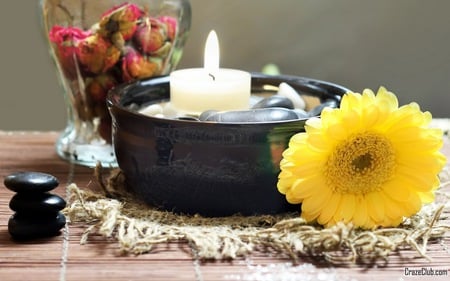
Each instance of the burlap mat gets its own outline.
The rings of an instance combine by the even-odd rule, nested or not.
[[[339,224],[330,228],[308,224],[296,213],[285,214],[273,216],[238,216],[214,218],[178,215],[170,212],[160,211],[141,203],[124,189],[123,176],[119,170],[113,170],[106,181],[102,180],[103,175],[100,168],[95,169],[103,192],[94,192],[80,189],[75,183],[67,187],[70,195],[68,207],[64,211],[70,223],[83,223],[87,225],[80,243],[88,243],[90,234],[98,234],[118,243],[122,254],[139,254],[151,252],[157,244],[173,242],[187,242],[195,251],[195,258],[207,259],[232,259],[246,256],[256,251],[267,254],[291,258],[294,263],[301,257],[307,256],[323,260],[333,264],[354,263],[372,263],[380,259],[387,260],[391,252],[413,250],[423,258],[428,258],[426,254],[428,243],[438,241],[450,228],[449,216],[450,212],[449,194],[442,191],[449,183],[449,174],[447,166],[440,176],[443,184],[437,194],[436,203],[424,206],[418,214],[406,220],[398,228],[384,228],[373,230],[354,229],[351,225]]]

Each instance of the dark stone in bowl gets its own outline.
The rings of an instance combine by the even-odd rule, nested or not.
[[[278,95],[274,95],[263,99],[257,103],[252,107],[253,109],[266,108],[278,107],[290,109],[294,109],[294,105],[292,101],[288,98],[284,96]]]
[[[170,96],[169,77],[158,77],[122,85],[109,92],[107,102],[113,121],[113,142],[118,164],[125,176],[127,187],[139,198],[156,207],[176,212],[209,216],[224,216],[239,213],[244,215],[281,213],[294,210],[299,211],[299,206],[288,204],[283,195],[279,193],[276,186],[279,172],[279,164],[282,152],[286,149],[291,136],[303,130],[307,118],[294,120],[258,123],[221,123],[151,117],[138,113],[135,109],[149,104],[168,101]],[[302,95],[315,97],[322,102],[332,99],[339,103],[341,97],[348,89],[332,83],[294,76],[268,76],[257,73],[252,73],[252,95],[264,92],[268,85],[277,86],[282,82],[288,83]]]
[[[260,108],[256,109],[237,111],[230,111],[211,113],[211,111],[207,111],[208,117],[199,120],[206,121],[212,121],[224,123],[256,123],[267,122],[280,121],[295,120],[300,119],[298,115],[294,110],[290,110],[285,108]]]

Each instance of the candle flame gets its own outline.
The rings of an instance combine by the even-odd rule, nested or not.
[[[212,75],[212,74],[216,73],[219,69],[219,62],[220,58],[219,51],[219,44],[217,35],[215,31],[211,30],[207,38],[205,46],[204,55],[204,67],[208,73]]]

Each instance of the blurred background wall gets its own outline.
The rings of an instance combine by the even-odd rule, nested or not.
[[[212,28],[218,32],[221,50],[221,66],[259,72],[266,63],[274,63],[278,65],[282,73],[304,76],[335,82],[359,92],[366,88],[377,89],[381,84],[397,94],[401,104],[417,101],[423,109],[431,111],[434,117],[450,117],[450,24],[448,16],[450,0],[376,0],[277,0],[191,0],[193,15],[192,29],[179,68],[198,67],[203,64],[203,49],[207,34]],[[0,49],[0,130],[62,130],[66,122],[66,113],[63,98],[41,29],[38,11],[38,1],[4,0],[0,15],[2,34]]]

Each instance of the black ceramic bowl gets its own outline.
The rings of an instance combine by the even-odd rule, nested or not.
[[[281,154],[286,147],[291,136],[304,130],[306,119],[260,123],[218,123],[151,117],[139,113],[134,109],[150,103],[157,103],[170,100],[169,77],[158,77],[123,85],[112,90],[109,94],[107,102],[113,121],[113,142],[118,164],[125,176],[127,187],[140,198],[152,205],[165,210],[191,214],[197,213],[206,216],[224,216],[239,213],[244,215],[280,213],[299,208],[287,203],[284,196],[277,191],[277,183]],[[252,95],[265,92],[284,81],[296,89],[310,108],[327,101],[334,100],[339,104],[340,98],[348,89],[332,83],[294,76],[269,76],[252,73]]]

